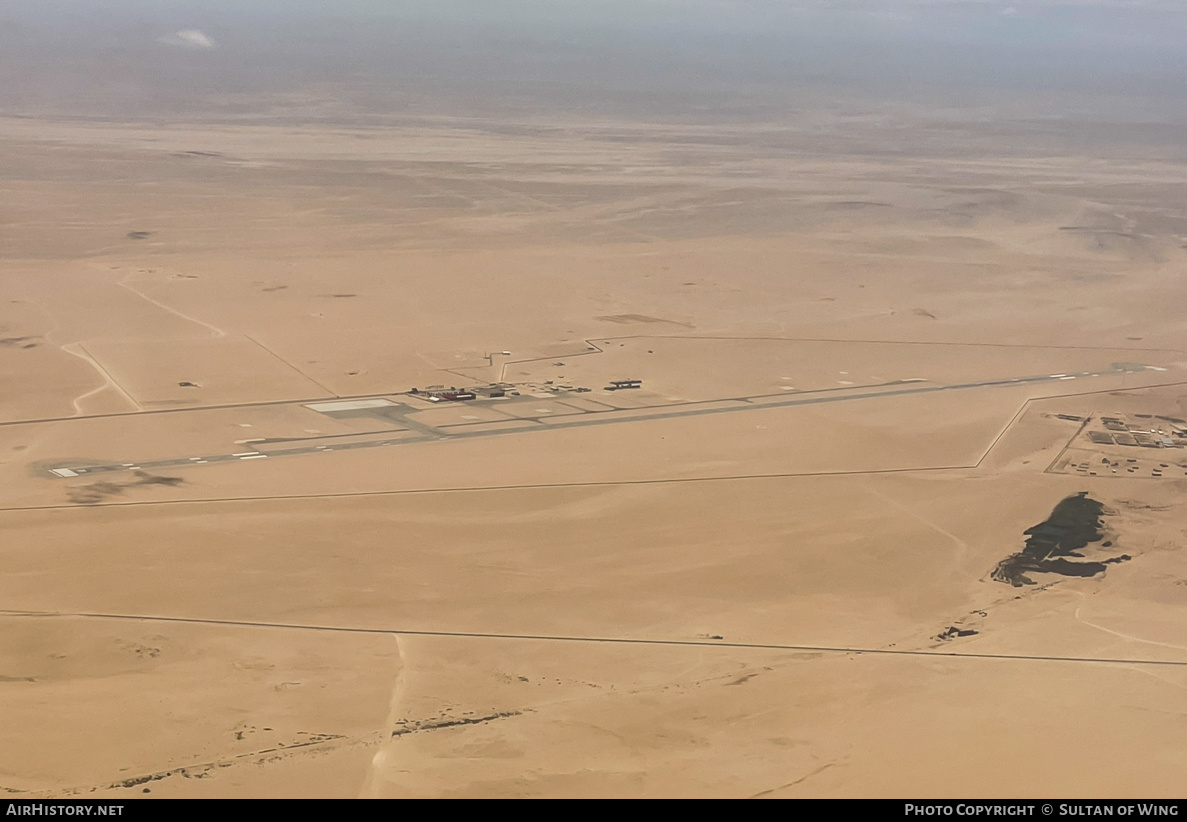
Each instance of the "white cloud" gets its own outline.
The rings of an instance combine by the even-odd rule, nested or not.
[[[158,38],[158,42],[170,45],[192,49],[207,50],[216,48],[216,43],[199,29],[186,29]]]
[[[1011,6],[1001,10],[1000,14],[1003,16],[1013,16],[1018,14],[1018,11],[1015,7]]]

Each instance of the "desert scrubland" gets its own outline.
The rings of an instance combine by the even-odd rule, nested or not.
[[[1185,546],[1187,375],[1187,155],[1137,131],[1061,143],[1034,124],[941,123],[904,109],[876,118],[686,120],[546,112],[360,119],[73,117],[58,113],[0,117],[0,603],[0,789],[12,796],[1164,796],[1181,794],[1187,658]],[[1158,449],[1086,440],[1111,414],[1156,432]],[[495,385],[507,395],[436,403],[412,388]],[[1101,505],[1087,520],[1059,521],[1060,501],[1082,494]],[[1048,547],[1031,557],[1026,532],[1051,518]],[[998,563],[1022,554],[1035,564],[1013,583]],[[386,400],[363,408],[309,405]]]

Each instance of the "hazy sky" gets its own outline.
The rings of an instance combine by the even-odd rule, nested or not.
[[[610,106],[635,94],[666,102],[675,110],[739,94],[824,88],[877,97],[1006,94],[1091,95],[1156,98],[1187,97],[1187,2],[1180,0],[425,0],[16,0],[0,0],[0,105],[10,113],[65,108],[216,106],[252,94],[273,95],[332,85],[391,107],[457,94],[569,107]]]

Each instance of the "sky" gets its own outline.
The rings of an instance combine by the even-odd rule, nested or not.
[[[342,98],[377,107],[464,105],[465,99],[586,110],[645,105],[688,116],[734,99],[796,99],[808,89],[865,98],[953,100],[1045,96],[1052,106],[1089,95],[1168,100],[1187,98],[1187,3],[1182,0],[416,0],[0,0],[0,104],[8,113],[133,111],[242,110],[245,96],[291,97],[309,89],[337,87]]]

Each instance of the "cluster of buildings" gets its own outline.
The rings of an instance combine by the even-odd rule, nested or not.
[[[422,388],[413,388],[408,391],[409,395],[425,399],[431,402],[451,402],[501,398],[511,396],[520,396],[522,388],[535,396],[568,392],[587,393],[591,391],[589,388],[567,384],[556,384],[551,380],[547,380],[540,384],[527,384],[518,386],[511,383],[492,383],[486,386],[459,388],[455,386],[433,385]],[[641,388],[642,380],[634,379],[611,381],[603,390],[610,391]]]
[[[412,388],[408,393],[414,396],[422,397],[432,402],[451,401],[468,401],[483,398],[497,398],[506,396],[510,394],[518,394],[510,385],[500,383],[482,387],[460,389],[455,386],[434,385],[423,388]]]
[[[1174,448],[1187,447],[1187,422],[1174,418],[1158,417],[1151,415],[1136,415],[1143,422],[1131,423],[1121,415],[1101,416],[1101,421],[1106,430],[1089,432],[1089,437],[1093,443],[1105,445],[1114,444],[1120,445],[1153,448]],[[1160,420],[1156,423],[1148,423],[1143,420]]]

